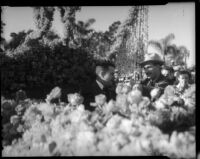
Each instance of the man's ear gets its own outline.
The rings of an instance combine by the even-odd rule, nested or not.
[[[97,66],[96,69],[96,75],[100,77],[100,78],[104,77],[105,74],[102,67],[101,66]]]
[[[103,78],[105,74],[105,73],[102,69],[99,74],[100,77]]]

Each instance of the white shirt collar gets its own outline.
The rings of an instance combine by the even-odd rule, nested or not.
[[[97,80],[96,81],[99,87],[103,90],[104,87],[102,83]]]

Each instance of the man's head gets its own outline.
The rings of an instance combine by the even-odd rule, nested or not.
[[[191,79],[191,75],[190,72],[189,72],[185,70],[181,70],[183,71],[179,71],[178,80],[180,84],[184,85],[188,84],[190,79]]]
[[[174,61],[177,52],[176,47],[172,45],[168,46],[167,46],[164,53],[165,53],[165,59],[168,64],[173,65],[174,65],[175,61],[175,59]]]
[[[175,56],[175,55],[177,51],[175,46],[171,45],[170,45],[166,47],[165,51],[165,55],[168,55]]]
[[[102,61],[98,61],[96,64],[96,68],[95,72],[98,80],[104,85],[106,86],[110,86],[112,85],[114,80],[115,66],[111,61],[107,60],[100,60]]]
[[[147,64],[143,67],[146,75],[147,77],[148,78],[152,78],[150,79],[155,80],[160,77],[161,72],[161,68],[160,65],[152,63],[148,63],[150,64]]]
[[[155,80],[160,77],[161,71],[161,67],[164,63],[164,62],[161,57],[162,55],[162,48],[159,42],[153,41],[151,41],[148,43],[147,52],[145,55],[144,60],[141,64],[140,62],[141,67],[143,67],[146,75],[147,77],[153,79],[151,80]]]
[[[115,70],[114,73],[114,78],[116,81],[119,77],[119,75],[118,70]]]

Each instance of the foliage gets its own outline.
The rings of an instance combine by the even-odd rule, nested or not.
[[[11,33],[12,38],[5,46],[5,53],[1,53],[2,60],[0,65],[2,69],[1,76],[2,81],[1,86],[2,94],[11,96],[13,92],[22,89],[28,90],[28,94],[39,88],[44,89],[46,94],[54,85],[66,87],[68,85],[77,89],[85,83],[82,81],[91,81],[93,77],[93,58],[100,56],[98,55],[105,57],[110,45],[114,40],[114,33],[121,22],[115,22],[110,26],[110,30],[105,33],[94,32],[94,30],[89,27],[96,21],[92,18],[85,22],[75,22],[75,13],[80,10],[80,7],[56,7],[60,12],[62,21],[65,27],[65,31],[67,34],[63,41],[51,28],[55,7],[34,7],[35,19],[37,30],[20,31],[19,33]],[[66,45],[66,38],[70,42]],[[44,97],[45,93],[38,95]]]
[[[188,48],[187,50],[186,46],[178,46],[174,44],[172,46],[171,42],[174,38],[175,40],[175,35],[172,33],[169,34],[165,37],[159,41],[161,43],[163,50],[165,58],[165,61],[167,65],[186,65],[186,58],[188,58],[190,54]],[[176,51],[171,54],[173,55],[169,55],[166,51],[167,47],[171,47]]]
[[[116,34],[115,33],[116,39],[110,48],[110,52],[115,54],[115,52],[117,56],[116,61],[117,69],[119,70],[119,74],[123,74],[123,72],[128,72],[133,73],[133,70],[137,68],[139,63],[143,60],[143,55],[145,50],[145,46],[147,41],[148,36],[147,33],[147,23],[146,16],[148,16],[148,8],[143,6],[134,6],[130,9],[129,14],[129,16],[119,27]]]
[[[175,39],[175,35],[172,33],[168,34],[167,36],[160,40],[160,42],[162,46],[163,50],[165,50],[167,46],[169,46],[171,42],[171,41]]]
[[[92,57],[88,53],[81,49],[71,49],[67,47],[62,45],[62,43],[58,43],[50,47],[42,42],[35,40],[31,39],[28,44],[24,44],[19,47],[13,51],[7,51],[6,54],[1,53],[1,86],[2,94],[7,93],[9,94],[21,88],[26,90],[30,90],[36,88],[48,88],[50,89],[56,85],[63,86],[71,85],[71,87],[79,88],[86,81],[90,81],[93,77],[93,64]],[[32,43],[30,47],[30,41],[35,42],[37,43]]]
[[[57,7],[59,11],[61,16],[61,20],[64,25],[64,36],[65,34],[64,40],[66,45],[70,47],[75,47],[73,46],[77,44],[75,43],[74,45],[74,37],[75,27],[76,29],[75,24],[75,18],[76,12],[81,10],[81,7],[77,6],[71,6],[69,7]]]
[[[12,33],[10,34],[11,40],[5,44],[5,49],[8,50],[14,50],[23,43],[24,43],[25,39],[28,33],[29,35],[29,33],[33,31],[31,30],[30,30],[26,32],[24,30],[22,31],[18,32],[20,33]]]
[[[80,21],[77,22],[74,27],[75,27],[74,37],[74,41],[76,45],[75,45],[77,48],[80,47],[84,48],[87,52],[91,52],[90,46],[89,46],[91,39],[92,41],[92,36],[94,32],[94,30],[90,28],[93,23],[95,22],[95,19],[88,19],[86,22]]]
[[[55,9],[52,7],[34,7],[35,19],[36,26],[38,29],[45,30],[49,30],[51,26],[51,23],[50,23],[53,19],[53,13]]]
[[[52,25],[53,17],[55,9],[54,7],[33,7],[34,12],[34,16],[35,20],[36,28],[41,31],[41,36],[40,34],[41,38],[49,29],[50,31],[50,29]]]
[[[3,18],[1,18],[1,48],[2,48],[2,44],[5,42],[5,38],[3,36],[3,29],[6,24],[2,21]],[[3,9],[5,8],[1,7],[0,10],[1,8],[1,15],[3,15]]]

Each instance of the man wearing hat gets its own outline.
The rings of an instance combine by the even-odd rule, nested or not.
[[[142,86],[142,92],[143,96],[146,96],[150,98],[150,93],[154,88],[158,88],[159,91],[158,92],[160,96],[163,92],[165,87],[169,84],[166,78],[162,75],[161,70],[162,69],[161,67],[164,63],[164,62],[161,57],[162,57],[162,49],[161,45],[157,42],[149,42],[147,49],[147,53],[145,54],[144,61],[140,63],[140,66],[143,68],[147,78],[140,82],[142,83],[140,83]]]
[[[96,77],[94,81],[91,83],[85,85],[85,88],[82,88],[81,93],[82,96],[83,94],[84,100],[83,104],[85,105],[85,109],[89,110],[90,111],[94,111],[95,109],[95,107],[90,104],[95,102],[95,96],[99,95],[100,94],[104,94],[106,97],[107,102],[112,99],[115,100],[116,95],[115,90],[114,75],[115,71],[115,67],[114,63],[110,60],[102,59],[100,59],[96,61],[95,72]]]

